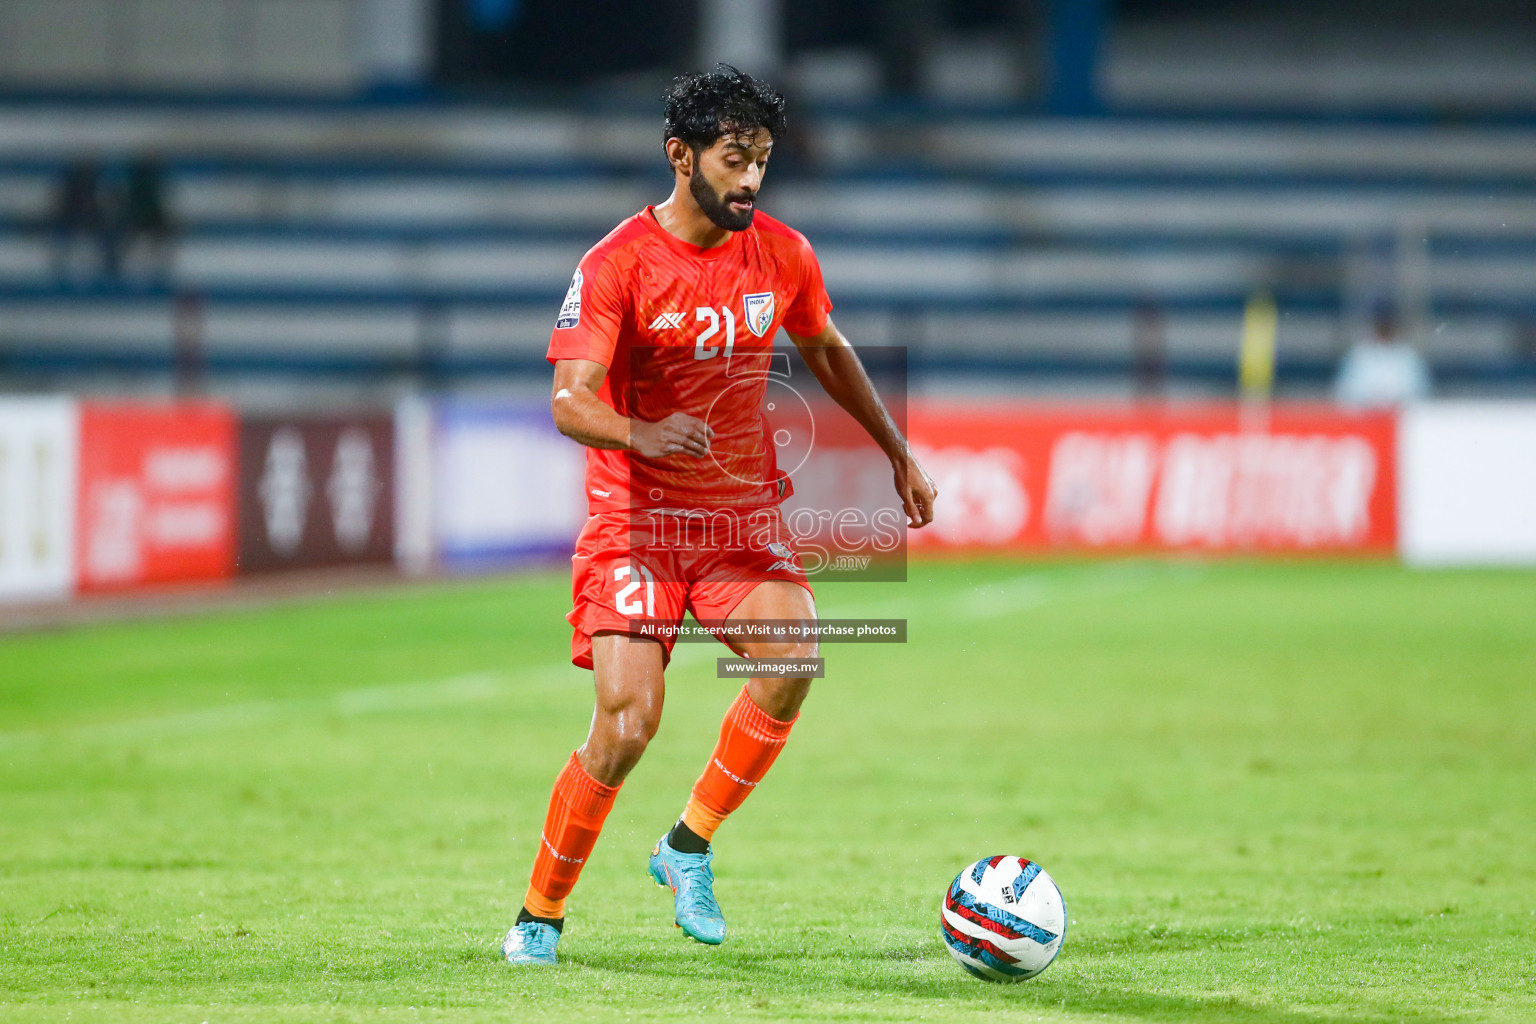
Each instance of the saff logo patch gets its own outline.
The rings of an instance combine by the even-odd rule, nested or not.
[[[771,326],[776,312],[774,294],[769,292],[744,295],[744,304],[745,322],[751,333],[758,337],[764,337]]]
[[[775,541],[767,544],[766,549],[777,558],[784,559],[791,559],[795,557],[793,551],[786,545],[780,542]]]
[[[575,273],[564,299],[558,315],[556,325],[556,329],[568,329],[578,325],[581,311],[581,295],[583,284],[583,275],[579,267]]]

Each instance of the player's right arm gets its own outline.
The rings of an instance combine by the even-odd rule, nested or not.
[[[656,423],[625,417],[598,394],[611,364],[626,317],[631,290],[606,240],[583,258],[574,276],[553,330],[547,357],[555,366],[551,406],[554,422],[563,434],[593,448],[634,451],[647,458],[662,459],[684,454],[696,458],[706,454],[712,430],[699,419],[677,412]]]
[[[599,397],[598,392],[608,370],[602,363],[584,359],[560,359],[555,362],[553,392],[551,405],[554,422],[563,434],[589,447],[633,451],[648,458],[661,459],[682,453],[697,458],[706,455],[713,431],[700,419],[680,412],[671,414],[657,423],[623,416]]]

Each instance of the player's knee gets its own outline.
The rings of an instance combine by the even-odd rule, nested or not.
[[[781,659],[811,659],[819,656],[819,645],[816,640],[800,642],[785,642],[760,645],[753,653],[753,657]]]
[[[660,717],[647,714],[618,715],[611,733],[610,746],[617,759],[630,764],[637,762],[658,730]]]
[[[794,720],[809,692],[811,679],[799,678],[764,679],[754,680],[749,693],[752,700],[769,717],[781,721]]]
[[[595,737],[587,746],[586,751],[593,776],[607,784],[615,785],[622,781],[639,762],[654,732],[641,732],[611,732],[601,737]]]
[[[622,779],[638,762],[659,728],[660,718],[660,703],[631,702],[615,707],[600,706],[594,717],[586,751],[592,762],[601,768],[600,780]]]

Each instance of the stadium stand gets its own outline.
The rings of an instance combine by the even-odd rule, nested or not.
[[[1279,383],[1293,393],[1319,393],[1371,306],[1394,297],[1447,389],[1529,388],[1536,377],[1530,342],[1536,314],[1536,129],[1526,124],[1138,118],[1057,120],[971,112],[939,117],[872,107],[826,108],[801,120],[808,137],[795,161],[770,180],[763,207],[802,229],[818,247],[843,326],[862,342],[909,345],[916,370],[1127,382],[1149,329],[1169,379],[1196,392],[1229,393],[1243,304],[1256,292],[1273,293],[1281,310]],[[191,335],[211,369],[362,376],[377,382],[439,374],[444,381],[539,371],[550,318],[579,255],[617,220],[666,193],[654,113],[600,109],[571,113],[441,103],[33,101],[0,106],[0,342],[7,376],[45,382],[53,373],[95,371],[106,381],[165,372]],[[58,275],[48,225],[51,197],[70,159],[96,158],[110,177],[141,153],[163,156],[175,239],[167,280]]]

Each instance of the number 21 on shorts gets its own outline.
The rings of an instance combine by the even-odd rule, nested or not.
[[[629,580],[615,594],[616,609],[622,614],[633,616],[643,615],[654,617],[655,613],[654,598],[654,580],[650,571],[643,565],[614,567],[613,571],[615,582]],[[645,599],[636,596],[643,587]],[[632,575],[638,575],[641,579],[633,579]]]

